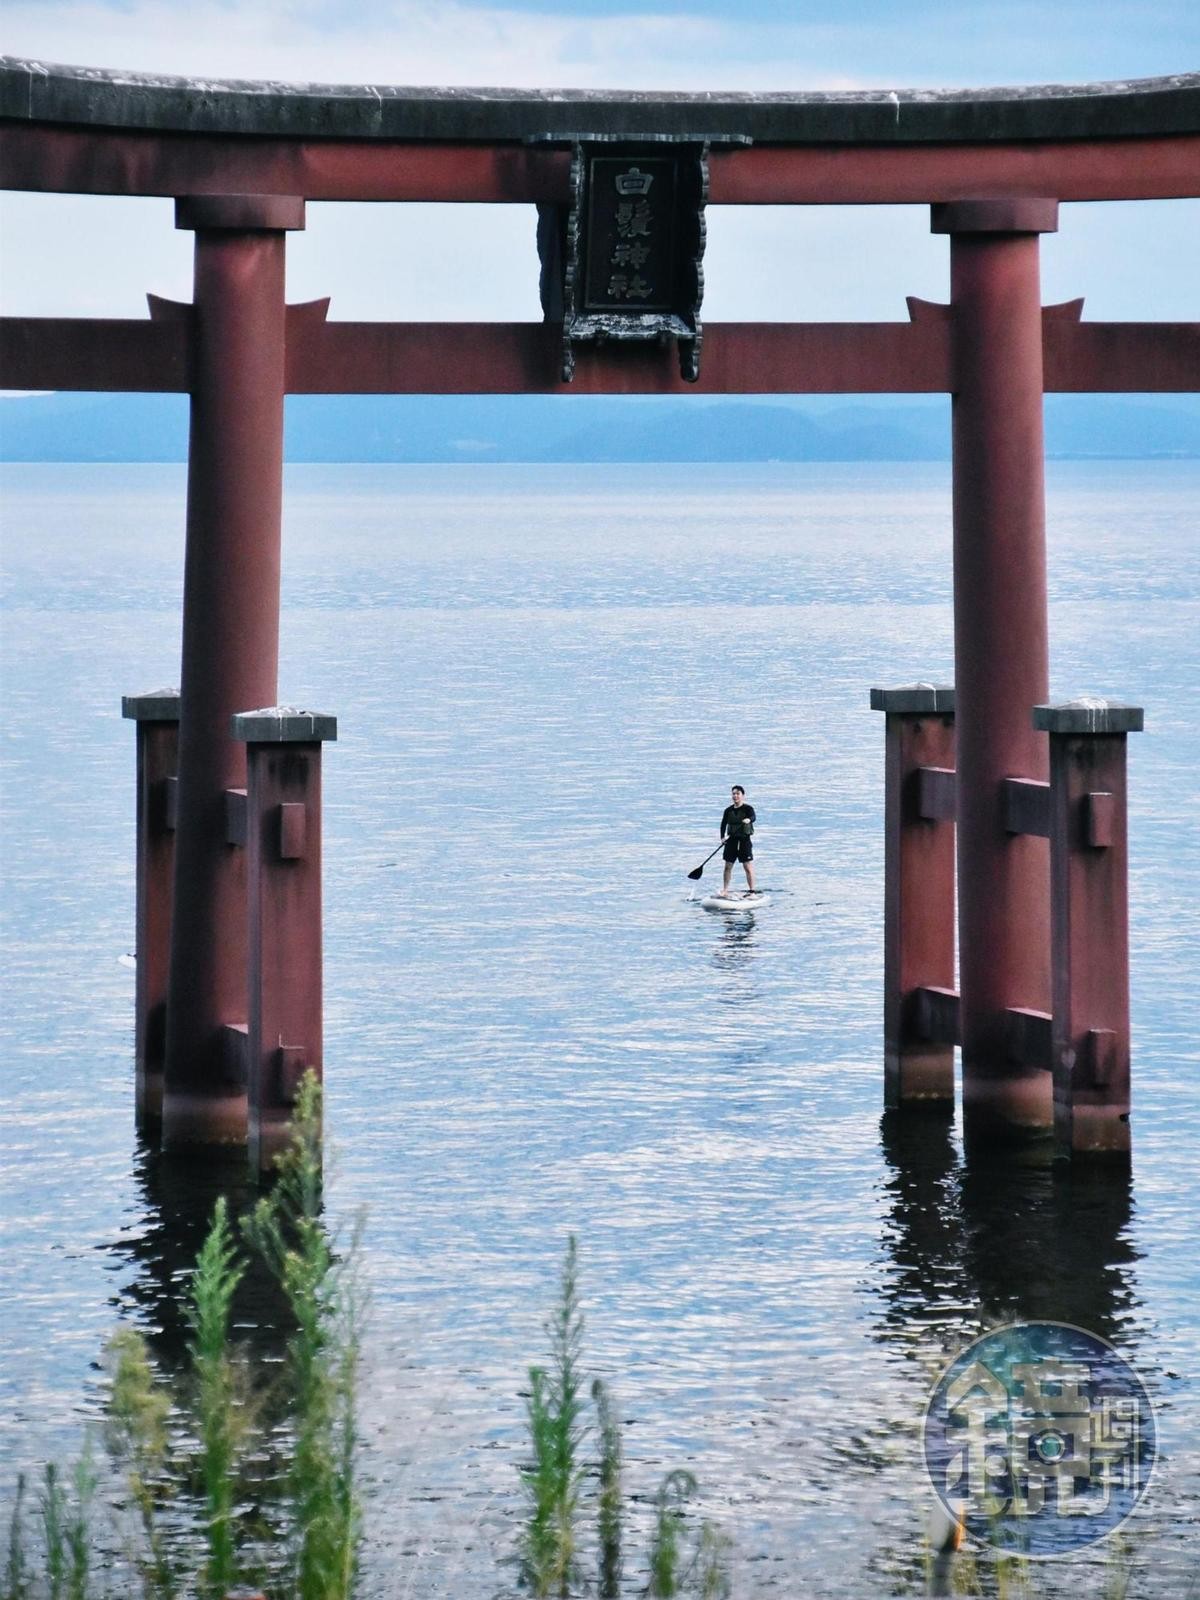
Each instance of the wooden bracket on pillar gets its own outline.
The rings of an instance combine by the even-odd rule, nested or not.
[[[1109,792],[1091,792],[1085,798],[1085,832],[1087,844],[1092,848],[1101,849],[1110,847],[1114,841],[1115,796]]]
[[[277,1054],[277,1092],[280,1103],[286,1106],[294,1106],[298,1099],[301,1082],[309,1066],[306,1049],[302,1046],[292,1046],[280,1045]]]
[[[1030,835],[1048,838],[1050,829],[1050,787],[1047,781],[1007,777],[1002,783],[1005,829],[1013,835]]]
[[[305,1072],[322,1077],[321,784],[321,744],[338,736],[335,717],[285,707],[270,707],[233,716],[231,734],[247,746],[247,872],[249,915],[249,1053],[248,1124],[250,1164],[260,1172],[268,1168],[288,1139],[293,1109]]]
[[[155,1130],[161,1121],[174,860],[174,810],[171,801],[175,793],[179,734],[179,690],[170,688],[122,698],[122,716],[137,723],[135,931],[135,1034],[136,1122],[143,1131]]]
[[[279,805],[278,853],[282,860],[301,860],[305,854],[307,830],[307,812],[304,804],[297,802],[286,802]]]
[[[1052,1017],[1050,1013],[1030,1008],[1015,1007],[1009,1009],[1006,1015],[1006,1039],[1009,1059],[1023,1066],[1048,1071],[1052,1068]]]
[[[238,1089],[245,1089],[248,1077],[248,1027],[246,1023],[223,1024],[221,1032],[223,1076],[225,1084]]]
[[[1086,1038],[1085,1065],[1090,1084],[1097,1088],[1107,1088],[1112,1081],[1118,1062],[1118,1038],[1115,1030],[1094,1028],[1088,1030]]]
[[[954,880],[955,748],[953,687],[920,683],[894,688],[872,688],[870,706],[885,713],[885,836],[884,945],[885,1103],[890,1110],[917,1104],[952,1108],[954,1099],[953,1039],[929,1027],[929,1005],[921,996],[954,991]]]
[[[1126,734],[1143,728],[1143,708],[1095,698],[1034,707],[1033,726],[1049,734],[1053,1016],[1052,1037],[1056,1153],[1063,1158],[1097,1154],[1127,1156],[1130,1149],[1130,1070],[1126,770]]]
[[[956,773],[952,768],[936,767],[920,767],[918,771],[918,808],[920,817],[926,821],[954,820],[956,815],[957,797],[957,784]]]
[[[240,788],[230,788],[224,792],[225,839],[230,846],[245,847],[247,840],[247,790]]]
[[[955,990],[931,986],[921,986],[914,991],[914,1005],[913,1014],[914,1026],[920,1037],[931,1042],[952,1046],[960,1043],[960,1017],[959,996]]]

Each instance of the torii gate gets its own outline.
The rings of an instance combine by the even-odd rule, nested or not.
[[[962,1043],[965,1132],[986,1142],[1054,1127],[1060,1153],[1128,1151],[1129,1046],[1123,745],[1141,710],[1100,704],[1048,707],[1042,392],[1200,391],[1200,323],[1085,323],[1081,303],[1041,306],[1038,235],[1057,229],[1058,202],[1200,197],[1200,75],[1069,88],[707,96],[302,86],[153,77],[0,58],[0,154],[5,188],[176,198],[176,226],[195,232],[194,303],[180,306],[151,297],[148,321],[0,318],[0,385],[8,388],[189,392],[191,405],[181,691],[125,700],[139,727],[138,1115],[171,1146],[242,1141],[264,1162],[285,1126],[298,1070],[321,1066],[319,749],[335,722],[276,706],[284,393],[508,393],[576,391],[592,393],[952,393],[955,686],[872,691],[888,719],[885,1016],[888,1105],[953,1102],[952,1043]],[[539,207],[544,323],[331,323],[327,302],[284,304],[285,233],[304,227],[305,200],[511,202]],[[908,322],[699,325],[704,204],[930,204],[933,231],[950,237],[950,306],[908,300]],[[617,187],[632,207],[674,151],[693,163],[690,301],[636,327],[612,297],[632,292],[627,274],[595,292],[580,289],[580,241],[602,225],[579,208],[589,162],[626,158]],[[954,854],[958,877],[959,987],[954,986]]]

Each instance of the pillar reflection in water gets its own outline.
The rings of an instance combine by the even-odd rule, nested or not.
[[[1130,1238],[1133,1207],[1130,1171],[1013,1163],[1010,1150],[981,1159],[961,1155],[951,1115],[885,1113],[881,1122],[884,1206],[879,1270],[873,1279],[875,1337],[916,1381],[898,1383],[891,1426],[912,1440],[899,1497],[878,1523],[878,1545],[869,1564],[900,1594],[944,1594],[978,1591],[957,1586],[973,1581],[970,1550],[960,1574],[948,1540],[953,1528],[937,1512],[918,1443],[925,1406],[937,1377],[953,1356],[986,1328],[1023,1320],[1068,1322],[1116,1345],[1136,1365],[1142,1332],[1135,1264],[1139,1256]],[[1102,1570],[1089,1568],[1086,1584]]]
[[[937,1115],[903,1118],[885,1113],[880,1129],[889,1207],[882,1238],[888,1259],[882,1286],[884,1300],[882,1337],[918,1318],[947,1343],[958,1345],[986,1326],[1014,1320],[1067,1321],[1114,1343],[1127,1342],[1136,1329],[1138,1302],[1134,1267],[1138,1254],[1130,1238],[1132,1181],[1129,1169],[1092,1172],[1047,1165],[1021,1167],[1010,1160],[963,1159],[954,1143],[952,1121]]]
[[[261,1192],[251,1181],[243,1152],[232,1153],[220,1160],[209,1150],[202,1159],[186,1152],[163,1151],[155,1144],[139,1141],[133,1166],[140,1197],[136,1223],[109,1244],[108,1250],[132,1269],[112,1300],[124,1319],[132,1321],[146,1335],[152,1355],[164,1374],[175,1375],[185,1368],[190,1331],[187,1319],[187,1288],[199,1251],[210,1228],[216,1200],[224,1194],[247,1269],[235,1296],[231,1319],[237,1343],[253,1361],[276,1361],[282,1356],[289,1322],[286,1306],[275,1279],[253,1252],[241,1245],[239,1219],[253,1207]]]
[[[240,1219],[252,1209],[263,1191],[252,1182],[244,1152],[165,1150],[142,1141],[135,1152],[134,1168],[139,1192],[136,1223],[108,1246],[124,1279],[113,1300],[123,1324],[135,1326],[145,1337],[149,1354],[181,1418],[196,1416],[196,1382],[189,1349],[193,1335],[188,1320],[188,1287],[199,1252],[210,1229],[216,1200],[224,1195],[245,1271],[233,1298],[230,1325],[238,1393],[245,1385],[246,1403],[254,1420],[254,1449],[242,1461],[239,1491],[254,1508],[258,1558],[267,1581],[282,1583],[287,1550],[287,1500],[298,1422],[294,1385],[285,1380],[288,1337],[295,1324],[276,1278],[241,1236]],[[189,1517],[204,1520],[203,1487],[175,1456],[172,1500],[183,1527]]]

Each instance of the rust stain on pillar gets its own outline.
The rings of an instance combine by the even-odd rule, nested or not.
[[[245,748],[229,734],[232,713],[276,700],[277,678],[285,361],[284,230],[303,226],[304,201],[275,196],[197,196],[177,201],[177,227],[195,229],[195,289],[184,599],[176,869],[168,1012],[163,1138],[166,1145],[241,1142],[246,1133],[246,1087],[229,1068],[222,1029],[247,1020],[245,852],[227,841],[225,791],[246,786]]]
[[[957,720],[959,949],[965,1132],[988,1140],[1048,1129],[1053,1117],[1050,1073],[1009,1058],[1005,1015],[1011,1007],[1049,1010],[1049,867],[1047,841],[1006,831],[1003,786],[1005,778],[1047,779],[1046,739],[1031,727],[1031,707],[1047,698],[1048,668],[1043,441],[1043,371],[1038,234],[1057,227],[1057,201],[1014,198],[958,201],[933,207],[933,230],[950,234],[953,347],[953,512]]]

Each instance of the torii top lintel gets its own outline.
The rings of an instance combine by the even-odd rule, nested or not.
[[[0,184],[29,191],[176,197],[178,225],[204,229],[205,205],[258,206],[260,228],[302,227],[304,201],[502,202],[562,206],[570,199],[570,141],[583,135],[713,141],[707,204],[924,204],[966,212],[976,200],[1007,203],[1015,217],[1064,202],[1200,197],[1200,74],[1079,86],[771,94],[671,94],[295,85],[156,76],[0,58]],[[287,392],[558,392],[561,329],[547,323],[346,323],[326,320],[327,301],[286,311]],[[698,390],[716,393],[946,392],[955,388],[951,309],[910,302],[907,323],[708,324]],[[0,387],[187,391],[193,384],[192,308],[152,301],[150,321],[0,318]],[[1047,391],[1200,390],[1200,324],[1083,323],[1075,303],[1044,312],[1044,372]],[[640,346],[615,361],[584,353],[574,380],[574,392],[670,393],[687,389],[666,351]]]
[[[752,94],[439,89],[227,81],[128,73],[0,57],[0,134],[7,187],[68,192],[161,195],[225,191],[292,194],[315,200],[562,201],[567,195],[567,157],[529,142],[582,133],[750,140],[750,147],[727,149],[713,162],[710,204],[928,203],[985,194],[1032,194],[1064,200],[1163,198],[1200,195],[1200,74],[1079,86]]]

